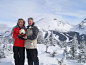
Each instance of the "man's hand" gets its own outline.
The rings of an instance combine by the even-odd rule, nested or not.
[[[27,39],[27,36],[22,37],[25,39]]]

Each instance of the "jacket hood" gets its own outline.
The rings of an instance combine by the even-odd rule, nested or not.
[[[24,26],[20,29],[26,29],[26,27]],[[17,25],[13,28],[18,27],[20,28],[19,25]]]

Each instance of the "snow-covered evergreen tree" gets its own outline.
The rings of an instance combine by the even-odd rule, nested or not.
[[[72,55],[72,59],[77,59],[77,54],[78,44],[77,35],[75,33],[75,37],[74,35],[71,45],[72,43],[70,53]]]
[[[37,41],[39,45],[40,44],[45,44],[45,42],[42,31],[40,31],[38,37]]]
[[[81,63],[86,63],[86,41],[82,41],[81,43],[80,41],[80,49],[78,58],[78,62]]]
[[[65,41],[60,41],[60,45],[62,49],[63,48],[67,46],[67,42]]]
[[[9,42],[9,38],[7,37],[3,37],[3,35],[0,39],[1,43],[0,41],[1,45],[0,43],[0,56],[1,58],[5,58],[7,55],[8,57],[9,51],[13,51],[12,48],[13,50],[12,46],[13,48],[13,42],[11,43]]]
[[[57,45],[57,41],[54,39],[54,35],[52,30],[51,32],[51,36],[50,40],[51,42],[51,46],[56,46]]]
[[[54,45],[54,42],[53,31],[51,31],[51,44]]]
[[[48,54],[48,48],[50,44],[49,36],[48,38],[47,36],[46,43],[46,51]]]

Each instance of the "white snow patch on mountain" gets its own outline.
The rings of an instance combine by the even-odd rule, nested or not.
[[[86,34],[86,20],[83,20],[80,24],[72,26],[74,27],[70,29],[72,30],[70,31],[75,31],[80,33],[81,34]]]
[[[9,27],[5,24],[0,24],[0,33],[1,35],[5,33],[7,31],[11,31],[11,28]]]
[[[58,19],[54,18],[42,18],[42,19],[36,22],[37,27],[38,26],[42,29],[47,31],[48,30],[56,30],[61,32],[65,32],[69,31],[72,27],[70,24],[65,21],[59,21]]]

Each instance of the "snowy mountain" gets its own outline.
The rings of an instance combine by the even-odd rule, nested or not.
[[[43,31],[47,31],[52,30],[56,31],[60,33],[63,32],[63,33],[66,32],[67,33],[68,32],[72,32],[70,31],[75,32],[82,34],[86,34],[86,19],[83,20],[80,24],[74,25],[70,24],[66,21],[61,20],[61,21],[55,18],[43,18],[39,20],[36,22],[36,24],[39,28],[40,30],[44,32],[43,35],[45,35],[45,32]],[[5,32],[9,32],[13,29],[4,24],[0,24],[0,35],[4,34],[4,33],[8,34]]]
[[[86,19],[83,20],[80,24],[76,25],[72,25],[70,24],[66,21],[61,21],[55,18],[44,18],[40,19],[40,20],[36,22],[36,24],[39,28],[44,38],[47,38],[49,36],[50,38],[51,34],[52,29],[53,30],[53,34],[56,36],[54,36],[56,40],[57,39],[59,41],[65,41],[70,42],[73,38],[74,35],[77,34],[78,41],[80,41],[82,37],[83,36],[86,41],[86,32],[85,34],[86,28]],[[0,35],[3,35],[5,38],[5,36],[9,36],[10,33],[12,28],[11,28],[4,24],[0,24]]]
[[[36,25],[42,30],[49,31],[47,30],[52,30],[60,32],[66,32],[73,31],[77,32],[81,34],[86,34],[86,19],[83,20],[80,24],[74,25],[70,24],[66,21],[61,20],[63,21],[61,21],[55,18],[44,18],[40,19],[40,20],[36,22]]]
[[[10,34],[12,28],[8,27],[6,24],[0,24],[0,35],[3,35],[6,36]],[[6,34],[5,33],[6,33]],[[5,35],[4,34],[5,34]]]
[[[46,38],[51,36],[51,31],[53,31],[53,33],[55,36],[54,35],[55,39],[57,39],[59,41],[63,41],[70,42],[73,38],[74,35],[77,34],[77,38],[79,42],[80,41],[82,40],[82,36],[83,36],[85,41],[86,39],[86,32],[85,34],[86,28],[86,19],[83,20],[80,24],[76,25],[69,24],[67,21],[59,21],[58,19],[54,18],[44,18],[40,19],[40,20],[36,22],[36,24],[39,28],[45,39]]]
[[[54,18],[44,18],[40,19],[40,20],[36,22],[36,25],[40,27],[38,28],[42,28],[41,29],[46,31],[51,30],[56,30],[60,32],[65,32],[70,31],[71,27],[72,29],[72,25],[71,25],[66,21],[59,21],[58,19]]]
[[[77,25],[73,25],[73,28],[70,30],[78,32],[81,34],[86,34],[86,18],[82,21],[80,21],[82,22]]]

